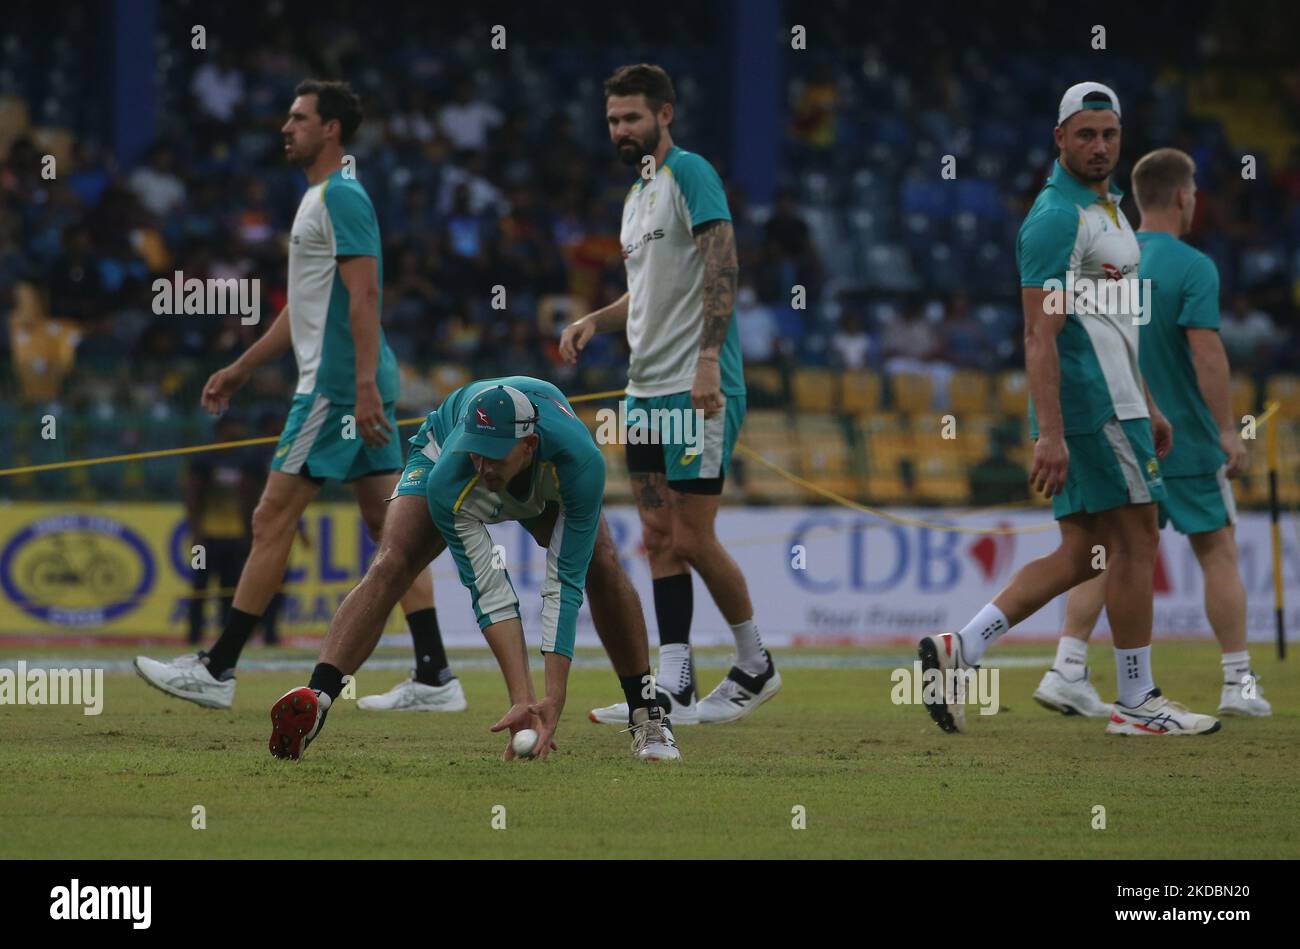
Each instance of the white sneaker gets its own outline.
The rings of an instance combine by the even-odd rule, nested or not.
[[[656,761],[681,760],[681,755],[672,732],[670,723],[663,717],[662,710],[657,706],[649,708],[638,708],[633,715],[632,724],[625,730],[632,733],[632,751],[640,761]]]
[[[658,699],[667,710],[667,716],[674,725],[695,725],[700,723],[699,708],[693,687],[686,693],[676,695],[662,688],[657,689]],[[629,706],[625,701],[608,706],[592,709],[589,713],[589,718],[593,723],[605,724],[626,725],[629,721]]]
[[[934,701],[933,689],[925,688],[922,692],[922,700],[930,715],[943,731],[950,732],[960,732],[965,730],[965,677],[948,673],[979,667],[968,663],[963,659],[960,636],[953,633],[943,633],[925,637],[918,643],[918,654],[921,661],[923,677],[930,669],[938,670],[939,680],[944,686],[941,700]]]
[[[1217,711],[1221,715],[1229,715],[1259,717],[1271,717],[1271,704],[1263,698],[1258,682],[1258,677],[1251,671],[1249,682],[1241,681],[1234,683],[1225,683],[1222,688],[1220,704]],[[1249,698],[1246,693],[1248,688],[1252,694]]]
[[[231,709],[236,682],[232,673],[221,680],[214,679],[202,659],[205,653],[198,653],[163,662],[140,656],[135,657],[134,666],[138,674],[147,682],[165,693],[208,708]]]
[[[459,679],[454,678],[442,686],[434,686],[419,682],[412,678],[400,682],[383,694],[361,697],[356,704],[359,709],[382,711],[408,711],[459,712],[467,709],[467,701]]]
[[[1211,716],[1194,713],[1183,706],[1164,697],[1157,687],[1151,691],[1141,705],[1135,708],[1128,708],[1117,701],[1113,706],[1106,733],[1122,735],[1185,735],[1208,734],[1218,731],[1222,724]]]
[[[782,684],[781,676],[775,669],[769,653],[764,649],[763,654],[767,664],[765,671],[757,676],[750,675],[736,666],[732,666],[725,679],[699,703],[699,724],[723,724],[736,721],[752,713],[756,708],[776,695]]]
[[[1066,679],[1056,668],[1048,669],[1033,695],[1034,700],[1044,707],[1067,715],[1079,715],[1087,717],[1109,717],[1112,707],[1103,701],[1089,680],[1087,667],[1085,666],[1083,676],[1077,679]]]

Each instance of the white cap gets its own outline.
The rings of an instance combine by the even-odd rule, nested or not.
[[[1083,82],[1071,86],[1065,93],[1061,100],[1058,112],[1058,126],[1063,125],[1070,116],[1085,109],[1111,109],[1120,117],[1120,104],[1117,96],[1112,89],[1100,83],[1094,82]],[[1101,93],[1109,100],[1108,104],[1098,100],[1085,103],[1084,97],[1094,93]]]

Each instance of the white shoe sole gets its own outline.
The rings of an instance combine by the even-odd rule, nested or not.
[[[133,666],[140,677],[154,688],[170,696],[190,702],[204,708],[217,709],[230,709],[233,704],[233,695],[227,700],[179,690],[173,688],[154,679],[143,670],[139,664],[139,656],[133,662]]]
[[[590,721],[597,724],[620,725],[626,725],[628,721],[628,707],[624,702],[609,706],[589,710],[588,717]],[[680,706],[670,713],[668,717],[673,727],[701,724],[699,717],[699,704],[689,706]]]
[[[1144,728],[1136,723],[1129,722],[1117,723],[1112,719],[1107,725],[1106,734],[1111,735],[1153,737],[1170,737],[1204,735],[1215,733],[1221,729],[1221,722],[1215,721],[1212,726],[1198,731],[1191,731],[1184,729],[1173,730],[1165,732],[1159,732]]]
[[[1094,712],[1085,711],[1065,698],[1055,695],[1045,690],[1040,689],[1033,692],[1033,699],[1044,708],[1069,716],[1096,717],[1109,717],[1111,711],[1110,707]]]
[[[758,707],[771,699],[780,691],[782,684],[780,673],[776,671],[756,697],[744,707],[737,709],[735,713],[724,717],[706,718],[702,709],[699,716],[698,724],[707,725],[730,724],[740,720],[756,711]],[[677,724],[675,718],[672,723]]]
[[[1243,717],[1254,718],[1266,718],[1272,715],[1271,707],[1266,710],[1252,710],[1246,707],[1236,706],[1220,706],[1217,710],[1217,714],[1221,716]]]

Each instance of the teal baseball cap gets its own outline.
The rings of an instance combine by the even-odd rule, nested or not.
[[[500,385],[482,392],[470,404],[463,421],[463,433],[454,451],[475,453],[496,460],[503,458],[512,450],[519,439],[535,433],[539,414],[535,405],[519,390],[510,386]]]

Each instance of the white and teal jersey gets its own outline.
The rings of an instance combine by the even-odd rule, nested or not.
[[[288,272],[288,304],[293,347],[299,371],[297,394],[320,394],[333,403],[355,403],[355,351],[349,317],[350,296],[339,274],[337,257],[368,256],[376,258],[380,291],[379,309],[382,313],[382,250],[377,219],[369,197],[356,178],[344,178],[341,168],[303,194],[291,231]],[[396,400],[399,390],[396,360],[380,327],[377,378],[382,403]]]
[[[1119,206],[1123,193],[1113,186],[1105,198],[1071,175],[1058,161],[1021,227],[1017,243],[1017,260],[1022,288],[1042,288],[1047,280],[1057,280],[1064,289],[1069,272],[1076,283],[1076,305],[1081,288],[1080,281],[1138,280],[1140,249],[1136,237]],[[1149,417],[1139,364],[1139,330],[1132,313],[1112,312],[1105,294],[1094,294],[1086,312],[1070,313],[1056,341],[1060,364],[1060,400],[1065,435],[1089,434],[1100,430],[1111,416],[1121,421]],[[1031,434],[1038,436],[1037,419],[1030,401]]]
[[[480,629],[519,616],[517,597],[504,563],[496,555],[486,525],[516,520],[529,527],[552,503],[559,508],[551,535],[542,587],[542,650],[572,657],[577,617],[583,601],[587,571],[594,551],[603,503],[605,480],[605,462],[587,426],[577,418],[561,392],[550,383],[530,377],[518,376],[476,381],[452,392],[410,440],[414,450],[395,494],[418,494],[423,489],[432,519],[453,554],[461,580],[469,591]],[[526,491],[521,495],[491,491],[483,485],[468,454],[456,451],[468,409],[482,392],[497,386],[513,387],[523,393],[536,409],[539,443]]]
[[[627,334],[630,355],[627,395],[648,398],[690,391],[695,379],[703,317],[704,263],[694,241],[692,229],[712,220],[731,220],[722,182],[705,158],[673,146],[652,180],[634,183],[625,199],[620,237],[626,267],[629,295]],[[737,323],[734,312],[720,353],[721,389],[725,395],[743,396],[745,389]]]

